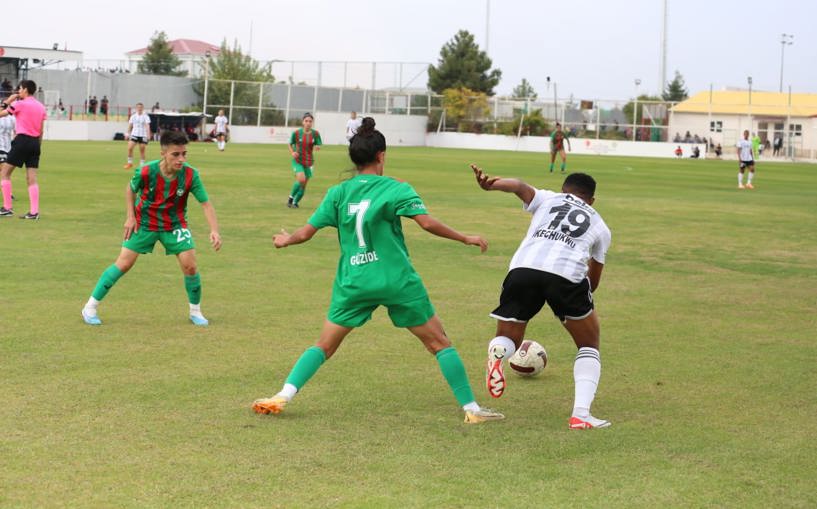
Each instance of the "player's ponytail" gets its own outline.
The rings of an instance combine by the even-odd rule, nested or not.
[[[350,140],[349,153],[351,159],[359,169],[375,161],[378,153],[386,151],[386,141],[384,135],[379,131],[375,129],[375,120],[371,117],[364,117],[362,122],[356,133]]]

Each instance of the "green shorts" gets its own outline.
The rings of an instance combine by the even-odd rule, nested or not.
[[[312,178],[312,167],[307,167],[299,163],[293,159],[292,162],[292,168],[293,172],[297,174],[297,173],[301,172],[305,173],[307,179]]]
[[[422,325],[429,321],[434,315],[435,311],[429,297],[426,295],[420,298],[407,302],[387,304],[382,304],[387,307],[389,316],[392,322],[396,327],[405,328]],[[333,302],[330,306],[327,318],[332,323],[345,327],[360,327],[372,318],[372,313],[380,304],[355,307],[340,308]]]
[[[143,228],[141,228],[133,233],[128,240],[123,241],[122,246],[140,254],[152,253],[156,242],[159,241],[165,249],[167,255],[175,255],[195,248],[190,230],[186,228],[179,228],[172,231],[150,231]]]

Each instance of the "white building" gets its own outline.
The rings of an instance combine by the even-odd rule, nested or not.
[[[215,57],[220,51],[219,47],[209,43],[201,41],[188,39],[177,39],[168,42],[174,55],[182,62],[178,69],[187,72],[188,77],[199,77],[203,75],[203,69],[201,64],[207,56],[208,51],[211,57]],[[128,67],[131,72],[137,72],[139,63],[147,52],[147,47],[127,52]]]
[[[758,134],[764,143],[768,140],[770,146],[778,136],[783,140],[783,152],[786,156],[814,158],[817,154],[817,94],[796,94],[742,90],[725,90],[727,91],[700,92],[671,108],[669,127],[669,141],[679,136],[683,139],[687,133],[711,140],[716,144],[720,143],[726,149],[734,146],[744,130]]]

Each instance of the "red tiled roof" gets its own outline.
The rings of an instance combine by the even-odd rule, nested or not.
[[[168,41],[173,53],[177,55],[185,54],[200,55],[204,55],[209,50],[213,54],[217,54],[220,49],[219,47],[206,42],[189,39],[179,39]],[[147,47],[130,51],[125,54],[130,55],[144,55],[147,51]]]

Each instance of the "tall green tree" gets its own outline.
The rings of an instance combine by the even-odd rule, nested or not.
[[[513,89],[512,94],[513,97],[523,99],[536,100],[538,96],[531,84],[524,78],[523,78],[520,84]]]
[[[662,98],[666,101],[680,102],[688,98],[688,90],[686,89],[684,80],[680,72],[676,70],[674,78],[667,86],[665,91],[662,94]]]
[[[224,39],[221,44],[219,52],[207,62],[202,63],[202,75],[208,73],[208,113],[214,114],[219,108],[229,106],[232,91],[233,114],[230,123],[236,125],[253,125],[257,123],[259,93],[262,83],[273,83],[274,79],[269,66],[263,66],[248,55],[244,54],[236,41],[231,48]],[[283,114],[277,111],[264,110],[261,121],[263,125],[283,125]],[[204,81],[197,81],[193,86],[195,92],[203,99],[204,91]],[[276,107],[272,102],[267,101],[262,106],[266,108]]]
[[[148,45],[147,51],[142,59],[138,64],[138,72],[145,74],[165,75],[174,76],[183,76],[187,74],[185,70],[177,70],[181,62],[173,53],[167,39],[167,35],[163,31],[155,32]]]
[[[485,52],[480,50],[474,39],[473,35],[464,30],[460,30],[453,39],[444,45],[441,50],[437,66],[430,65],[428,71],[428,88],[441,95],[446,89],[459,88],[465,88],[491,96],[494,95],[494,89],[499,83],[501,76],[501,71],[497,69],[490,70],[492,62]]]

